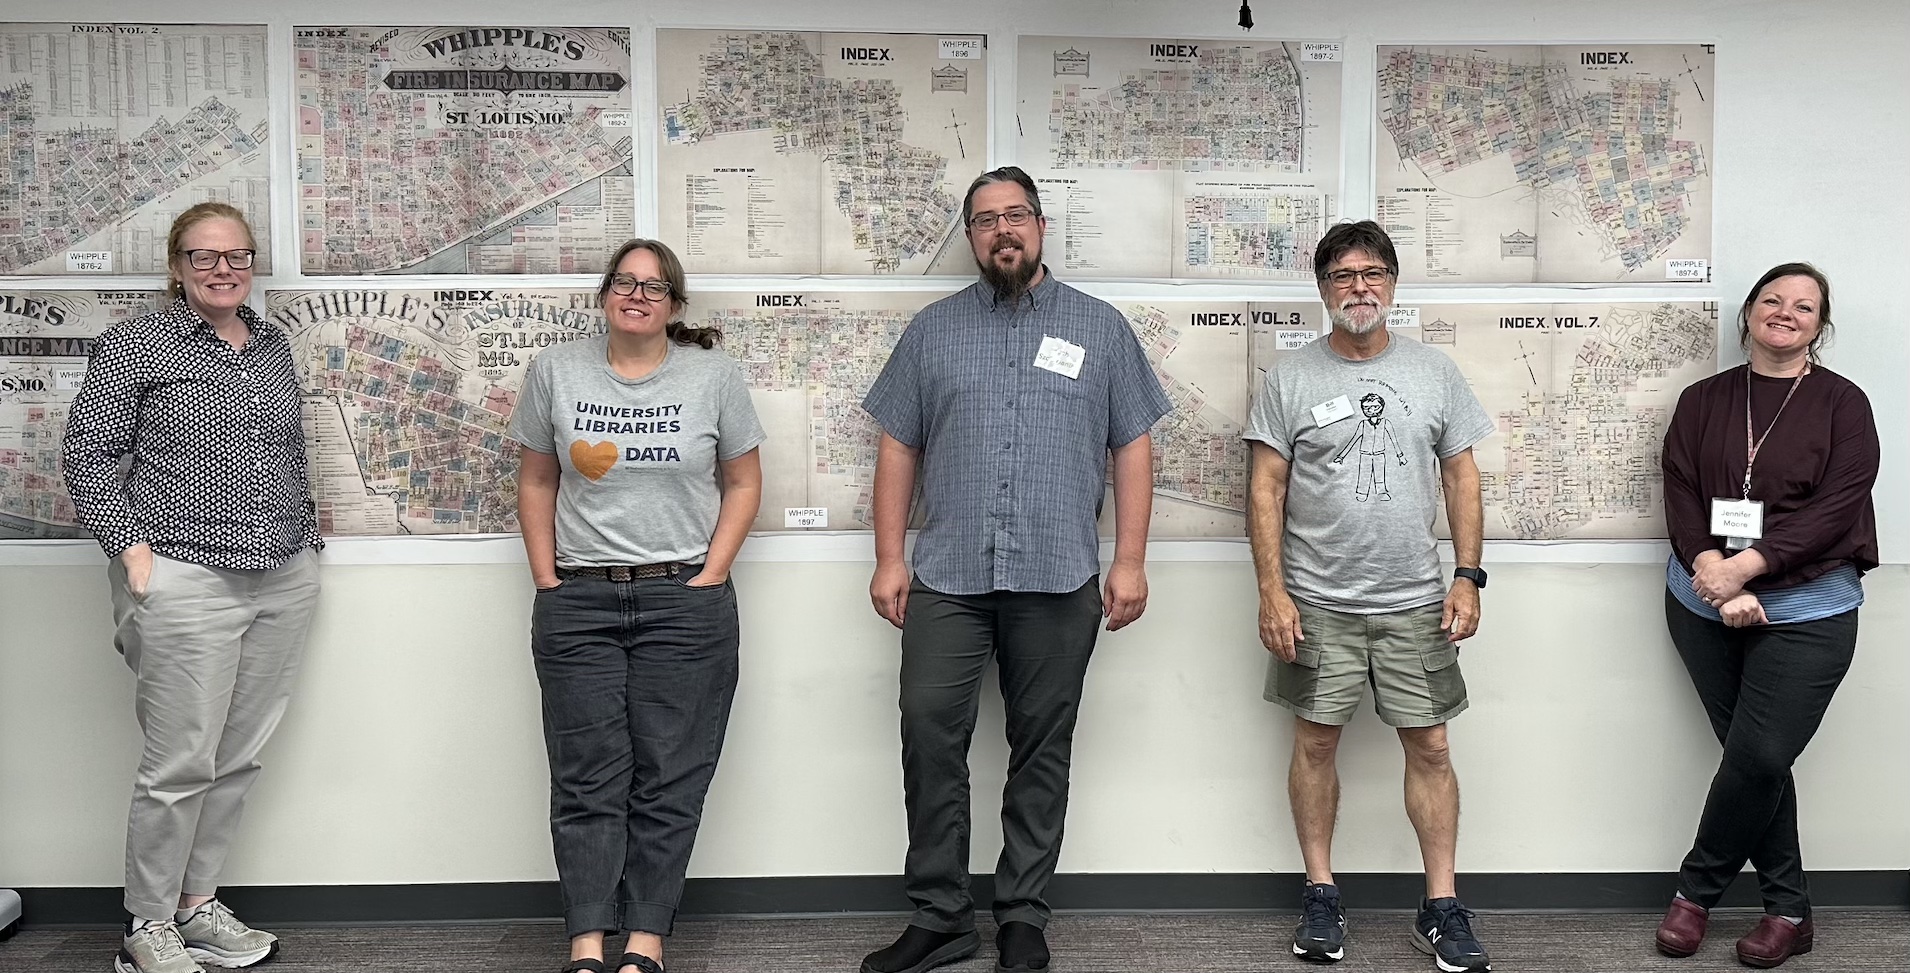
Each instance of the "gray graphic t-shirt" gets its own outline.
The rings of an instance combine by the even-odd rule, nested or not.
[[[533,361],[510,423],[509,436],[525,448],[557,456],[561,470],[556,509],[556,563],[566,567],[703,560],[721,507],[716,463],[737,459],[765,440],[740,366],[724,352],[671,342],[665,362],[647,376],[632,381],[615,373],[607,362],[607,338],[601,335],[545,350]]]
[[[1446,593],[1433,528],[1440,500],[1440,461],[1457,455],[1488,436],[1495,427],[1452,360],[1444,354],[1394,332],[1385,351],[1370,360],[1350,361],[1332,351],[1325,336],[1275,363],[1256,398],[1244,438],[1266,443],[1291,463],[1282,551],[1288,589],[1294,597],[1337,611],[1366,614],[1397,611],[1442,601]]]

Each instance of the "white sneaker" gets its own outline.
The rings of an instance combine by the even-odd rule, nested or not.
[[[121,949],[114,963],[115,973],[206,973],[188,952],[175,923],[170,920],[162,920],[139,925],[124,936]]]
[[[275,935],[249,927],[239,919],[219,900],[213,899],[193,910],[187,920],[178,926],[178,933],[191,957],[205,966],[226,969],[246,968],[265,961],[276,952],[280,941]]]

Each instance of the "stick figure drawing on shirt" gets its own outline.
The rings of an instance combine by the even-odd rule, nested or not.
[[[1391,497],[1387,489],[1385,455],[1391,451],[1403,467],[1407,462],[1404,452],[1393,433],[1390,421],[1384,418],[1385,400],[1376,393],[1369,393],[1360,398],[1360,409],[1364,418],[1357,424],[1354,435],[1330,461],[1334,465],[1342,464],[1348,454],[1358,448],[1356,500],[1364,503],[1374,491],[1381,501],[1390,501]]]

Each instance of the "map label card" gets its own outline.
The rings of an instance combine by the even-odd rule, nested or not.
[[[113,251],[67,251],[66,256],[67,273],[113,273]]]
[[[1291,330],[1284,329],[1275,331],[1275,346],[1277,350],[1287,351],[1300,349],[1311,343],[1319,337],[1318,332],[1310,330]]]
[[[85,365],[75,367],[55,367],[50,370],[54,383],[54,390],[63,392],[76,391],[80,389],[87,371]]]
[[[940,58],[946,60],[977,60],[983,58],[984,42],[981,38],[940,38],[939,42]]]
[[[1396,307],[1390,309],[1387,315],[1386,325],[1389,330],[1406,329],[1416,329],[1420,327],[1419,307]]]
[[[1309,62],[1339,62],[1342,58],[1342,44],[1335,42],[1309,42],[1302,44],[1302,60]]]
[[[785,527],[793,529],[804,528],[828,528],[828,507],[791,507],[785,509]]]
[[[1707,281],[1711,278],[1707,259],[1671,259],[1666,261],[1666,279],[1674,281]]]

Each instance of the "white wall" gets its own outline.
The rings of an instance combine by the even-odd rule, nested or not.
[[[1260,2],[1254,36],[1347,40],[1347,215],[1370,209],[1372,45],[1384,42],[1717,42],[1716,287],[1708,293],[1733,306],[1764,267],[1798,257],[1818,262],[1835,281],[1839,339],[1827,360],[1870,392],[1887,444],[1878,502],[1887,565],[1870,575],[1858,661],[1799,771],[1807,860],[1818,869],[1910,868],[1910,660],[1902,634],[1910,624],[1910,469],[1902,430],[1910,415],[1910,353],[1895,315],[1901,231],[1910,226],[1910,126],[1900,102],[1910,89],[1910,13],[1889,0],[1829,0],[1807,9],[1782,3],[1478,0],[1464,5],[1378,0],[1355,7]],[[363,564],[364,546],[336,546],[302,692],[275,743],[226,880],[235,884],[376,883],[551,879],[537,694],[527,656],[528,575],[516,564],[475,563],[456,542],[407,543],[409,564]],[[1548,548],[1493,543],[1484,631],[1463,650],[1474,708],[1453,725],[1466,802],[1460,865],[1472,871],[1672,870],[1687,844],[1717,751],[1662,628],[1660,569],[1641,546]],[[1156,544],[1151,614],[1101,644],[1081,725],[1064,871],[1297,871],[1282,787],[1288,720],[1259,697],[1264,654],[1255,641],[1252,574],[1238,546]],[[816,545],[764,545],[736,570],[746,633],[744,681],[692,874],[714,876],[896,873],[904,846],[894,704],[897,638],[866,606],[866,561],[811,559]],[[128,675],[111,649],[103,570],[41,547],[0,547],[0,885],[118,885],[125,800],[137,744]],[[1012,162],[1012,53],[1018,32],[1232,37],[1237,0],[929,3],[918,1],[569,3],[560,10],[565,23],[632,25],[641,59],[656,25],[988,32],[996,90],[996,162]],[[1369,716],[1348,734],[1339,869],[1412,872],[1419,860],[1399,805],[1399,749]],[[1005,761],[998,701],[986,704],[976,750],[976,866],[991,864],[999,831],[989,815]],[[11,0],[7,20],[153,20],[152,5],[132,0]],[[285,2],[252,8],[285,48],[293,23],[391,23],[389,5],[339,0],[311,18]],[[522,23],[530,10],[495,0],[419,0],[403,7],[404,22]],[[1206,294],[1305,296],[1307,290],[1194,285]],[[289,198],[277,200],[278,253],[293,253]],[[1476,289],[1402,293],[1490,299],[1500,292]],[[1520,294],[1544,301],[1576,291],[1539,287]],[[654,84],[637,69],[640,112]]]

